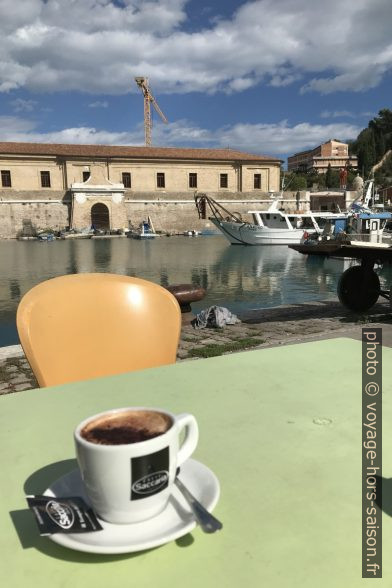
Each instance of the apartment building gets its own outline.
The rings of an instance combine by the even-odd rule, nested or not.
[[[355,171],[358,167],[358,161],[356,156],[349,155],[348,150],[348,144],[335,139],[331,139],[314,149],[300,152],[288,157],[288,171],[314,171],[325,174],[330,164],[332,169],[338,170],[347,166],[351,166]]]

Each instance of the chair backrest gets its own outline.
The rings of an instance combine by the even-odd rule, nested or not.
[[[23,349],[40,386],[47,386],[136,370],[175,362],[181,327],[181,313],[178,303],[172,294],[162,287],[146,280],[114,274],[72,274],[51,279],[33,287],[22,299],[17,310],[17,328]]]

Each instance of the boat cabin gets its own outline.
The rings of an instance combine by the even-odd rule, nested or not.
[[[363,211],[350,214],[348,217],[334,220],[328,220],[321,235],[321,239],[340,238],[348,238],[351,242],[355,241],[382,242],[383,232],[388,222],[392,218],[392,214],[388,212],[373,213],[371,212]]]
[[[265,227],[273,229],[286,229],[293,230],[297,229],[306,230],[313,230],[320,232],[329,218],[337,216],[330,213],[320,214],[286,214],[276,210],[277,211],[248,211],[252,216],[254,224],[261,227]]]

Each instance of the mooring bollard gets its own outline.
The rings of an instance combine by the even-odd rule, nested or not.
[[[180,306],[182,315],[182,323],[189,323],[194,317],[192,312],[191,303],[202,300],[206,296],[206,291],[204,288],[191,284],[181,284],[177,285],[167,286],[166,289],[173,294],[173,295],[177,300]]]

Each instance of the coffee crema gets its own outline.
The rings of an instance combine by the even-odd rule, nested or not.
[[[131,410],[127,411],[108,413],[89,422],[84,426],[80,432],[81,437],[87,441],[95,444],[104,445],[117,445],[137,443],[151,439],[163,434],[172,427],[172,419],[167,415],[161,412],[144,410]]]

